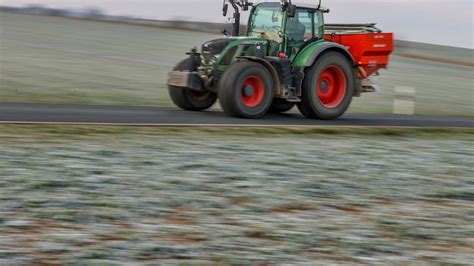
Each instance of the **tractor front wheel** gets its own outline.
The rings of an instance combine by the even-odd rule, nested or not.
[[[304,81],[303,86],[301,101],[297,106],[303,115],[309,118],[313,118],[329,120],[338,118],[344,114],[351,104],[354,93],[355,79],[355,73],[349,61],[342,54],[335,52],[328,52],[318,59],[315,65],[306,71],[306,77]]]
[[[191,111],[202,111],[207,109],[214,105],[217,100],[217,96],[215,93],[207,91],[203,92],[190,90],[190,89],[169,86],[169,94],[174,104],[180,108],[184,110]],[[184,71],[190,69],[191,59],[185,59],[174,67],[173,71]]]
[[[218,90],[218,94],[221,107],[228,115],[244,118],[256,119],[264,116],[269,109],[273,99],[273,83],[270,72],[262,65],[254,62],[244,61],[236,63],[227,70],[219,81]]]

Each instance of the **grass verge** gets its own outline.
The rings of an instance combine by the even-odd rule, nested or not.
[[[56,126],[52,125],[45,126],[29,125],[2,125],[0,128],[0,138],[14,137],[20,135],[50,136],[53,137],[71,137],[113,135],[140,134],[174,138],[188,138],[192,139],[199,138],[233,137],[248,137],[271,138],[277,136],[311,136],[324,135],[343,136],[366,137],[438,137],[442,138],[451,137],[474,137],[474,129],[470,128],[403,128],[381,127],[325,127],[327,128],[311,127],[151,127],[93,126],[66,126],[60,125]]]

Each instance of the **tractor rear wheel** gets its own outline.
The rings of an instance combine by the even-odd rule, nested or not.
[[[265,67],[258,63],[246,61],[242,61],[234,64],[227,70],[219,81],[218,90],[218,94],[221,107],[228,115],[244,118],[248,118],[252,119],[259,118],[265,115],[269,109],[273,99],[273,83],[270,72]]]
[[[354,94],[355,74],[350,62],[342,54],[335,52],[328,52],[318,59],[316,64],[306,71],[306,77],[304,81],[303,86],[301,101],[297,106],[303,115],[309,118],[329,120],[338,118],[346,112],[350,105]]]
[[[285,100],[277,98],[276,97],[273,101],[269,110],[269,113],[275,113],[273,114],[283,113],[287,112],[294,108],[296,104],[292,102],[289,102]]]
[[[184,110],[193,111],[200,111],[205,110],[209,108],[214,105],[217,100],[217,96],[215,93],[207,91],[205,92],[194,91],[189,89],[181,88],[177,87],[169,86],[169,94],[171,98],[175,105]],[[176,65],[173,70],[176,71],[184,71],[190,69],[191,59],[185,59]]]

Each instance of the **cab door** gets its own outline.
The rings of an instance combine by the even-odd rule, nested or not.
[[[286,52],[289,57],[293,61],[301,49],[308,41],[317,40],[324,38],[324,26],[323,13],[320,11],[316,11],[301,9],[297,9],[296,16],[293,18],[287,18],[286,30],[287,42],[287,47]],[[304,33],[303,31],[301,26],[304,26]]]
[[[297,8],[296,12],[294,17],[288,17],[286,21],[285,33],[287,40],[287,47],[286,52],[289,57],[292,61],[303,45],[309,40],[313,39],[315,30],[314,17],[314,12],[310,11],[311,10]]]

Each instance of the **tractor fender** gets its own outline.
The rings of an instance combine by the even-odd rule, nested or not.
[[[276,70],[272,65],[272,64],[263,58],[258,57],[254,56],[240,56],[236,58],[242,60],[246,60],[258,63],[263,65],[271,73],[272,79],[274,86],[274,92],[276,96],[281,95],[284,91],[284,89],[280,80],[280,78],[277,71]]]
[[[333,42],[324,42],[320,43],[316,43],[305,48],[298,54],[295,60],[295,66],[300,67],[304,67],[304,68],[308,67],[313,66],[319,56],[328,51],[335,51],[340,53],[346,57],[352,65],[355,65],[355,60],[351,53],[349,52],[348,48],[340,44]]]

